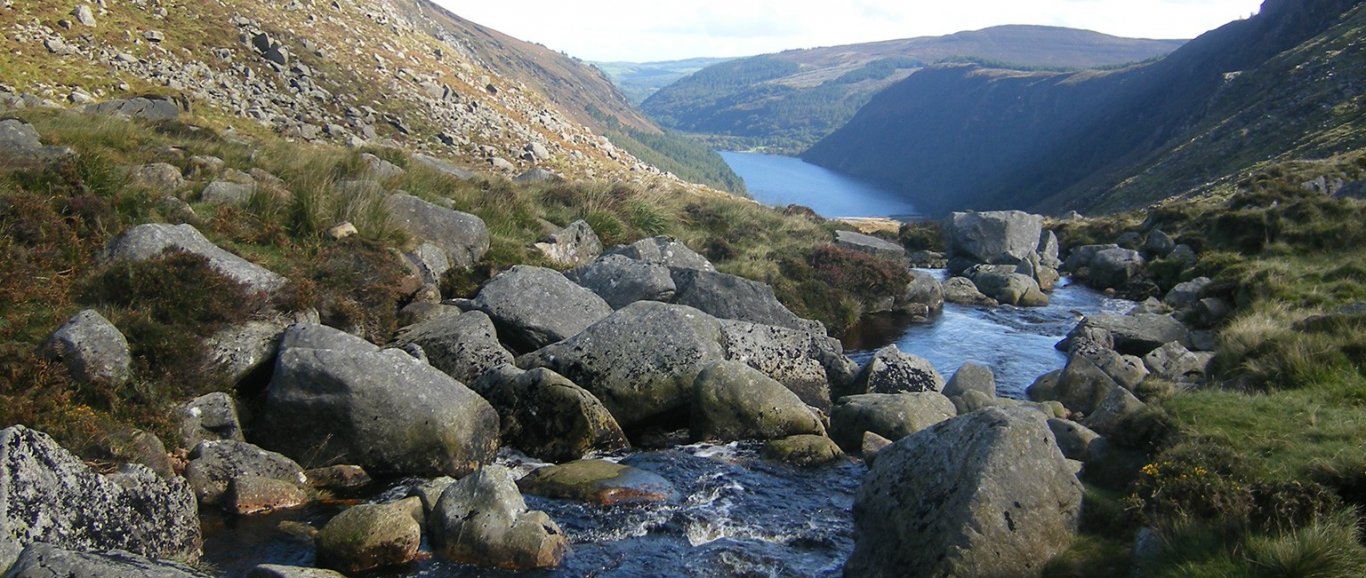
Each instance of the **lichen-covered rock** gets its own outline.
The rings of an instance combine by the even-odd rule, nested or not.
[[[745,363],[782,384],[798,396],[804,403],[827,413],[831,405],[831,384],[838,376],[831,376],[821,359],[829,357],[843,357],[838,341],[830,344],[825,336],[792,329],[732,320],[720,320],[721,342],[727,359]]]
[[[676,286],[670,274],[669,268],[661,264],[637,260],[618,254],[602,256],[590,263],[567,272],[566,277],[598,295],[614,309],[620,309],[632,303],[645,300],[667,302],[672,300],[676,292]]]
[[[394,502],[382,504],[363,504],[351,507],[331,519],[316,535],[318,565],[347,573],[353,573],[405,564],[416,559],[421,541],[421,526],[411,513],[411,503]]]
[[[490,247],[490,236],[486,224],[477,216],[437,206],[411,195],[399,193],[389,196],[384,202],[394,223],[415,237],[430,242],[444,250],[455,267],[469,268],[479,261]]]
[[[1164,379],[1177,383],[1194,384],[1204,382],[1207,369],[1214,356],[1213,353],[1203,352],[1197,353],[1191,351],[1177,342],[1171,342],[1150,352],[1143,358],[1143,362],[1150,372]]]
[[[73,378],[82,383],[117,388],[130,378],[132,357],[127,340],[115,326],[93,309],[88,309],[76,314],[52,334],[41,349],[41,353],[64,364]]]
[[[1057,418],[1048,418],[1047,423],[1054,436],[1059,449],[1067,459],[1087,462],[1099,456],[1104,449],[1105,441],[1099,434],[1083,425],[1069,420]]]
[[[597,295],[573,282],[557,271],[539,267],[518,265],[500,274],[482,287],[473,302],[475,308],[488,314],[511,347],[523,352],[532,351],[573,336],[612,313],[612,308]]]
[[[855,549],[845,567],[846,575],[873,577],[929,577],[950,576],[1037,577],[1047,561],[1068,547],[1076,530],[1083,490],[1042,419],[999,408],[990,408],[938,424],[882,449],[856,497],[854,507]]]
[[[812,467],[829,463],[844,457],[843,451],[830,438],[823,435],[802,434],[771,440],[765,443],[762,453],[766,458],[787,463],[800,467]]]
[[[85,551],[118,549],[152,557],[197,561],[201,552],[202,540],[195,498],[187,483],[177,477],[166,481],[143,466],[129,466],[119,473],[105,477],[96,473],[46,435],[20,425],[0,430],[0,567],[8,567],[23,547],[40,542],[66,549]]]
[[[993,306],[998,305],[998,301],[980,292],[972,280],[965,277],[958,276],[950,278],[941,285],[945,301],[962,305],[977,306]]]
[[[586,221],[578,220],[548,236],[547,241],[536,243],[535,247],[539,250],[552,262],[564,266],[576,266],[590,261],[597,257],[603,250],[602,243],[591,227]]]
[[[1042,233],[1043,217],[1018,211],[992,211],[988,212],[955,212],[944,223],[944,234],[950,260],[959,259],[969,263],[1002,264],[1017,264],[1038,248]]]
[[[848,452],[859,451],[865,432],[872,432],[891,440],[899,440],[909,435],[955,416],[957,412],[953,402],[938,392],[918,392],[912,393],[855,395],[842,398],[835,404],[830,417],[830,437]]]
[[[488,371],[470,386],[488,401],[500,414],[501,440],[533,457],[555,462],[578,459],[591,451],[609,451],[627,448],[630,444],[615,419],[596,397],[559,374],[544,368],[522,371],[511,365],[501,365]]]
[[[939,392],[944,387],[944,379],[929,361],[915,355],[901,352],[895,345],[890,345],[875,352],[874,356],[868,361],[855,380],[855,391],[861,393]]]
[[[358,338],[327,327],[303,324],[292,327],[282,339],[281,350],[257,425],[258,443],[314,467],[339,463],[360,465],[375,475],[463,475],[492,460],[497,447],[498,415],[486,401],[450,376],[398,349],[381,349]]]
[[[232,480],[244,476],[253,476],[274,479],[302,486],[307,480],[301,467],[292,460],[278,453],[268,451],[246,442],[230,440],[213,440],[200,443],[191,452],[190,461],[185,470],[185,477],[201,502],[205,504],[217,504],[224,496]]]
[[[127,578],[209,578],[211,575],[182,564],[165,560],[155,560],[125,551],[114,550],[84,551],[64,548],[44,543],[34,543],[26,547],[5,576],[9,578],[55,578],[59,577],[80,578],[114,577]]]
[[[691,306],[720,319],[736,320],[794,329],[805,329],[811,324],[800,318],[778,301],[771,286],[734,275],[688,268],[672,268],[671,274],[677,289],[673,302],[677,304]]]
[[[180,250],[206,258],[212,268],[229,278],[257,291],[272,293],[285,285],[287,280],[283,277],[226,251],[210,242],[192,225],[144,224],[131,228],[111,244],[108,253],[109,260],[121,260],[144,261],[158,257],[167,249]]]
[[[720,361],[705,368],[696,378],[691,409],[691,428],[694,439],[732,441],[746,439],[766,440],[805,434],[824,435],[825,431],[818,416],[794,393],[776,381],[743,363],[735,361]]]
[[[677,494],[673,484],[658,474],[622,464],[601,460],[576,460],[568,463],[543,467],[532,471],[517,482],[519,488],[525,493],[553,498],[577,500],[602,505],[657,502],[673,500]]]
[[[1102,330],[1110,335],[1114,349],[1120,353],[1142,357],[1157,348],[1171,342],[1177,342],[1186,347],[1191,345],[1190,331],[1179,321],[1167,314],[1135,313],[1128,315],[1099,314],[1088,316],[1079,323],[1056,348],[1069,352],[1073,338]]]
[[[993,398],[997,395],[994,373],[989,367],[977,363],[967,362],[959,367],[959,368],[945,386],[942,393],[946,396],[951,398],[963,395],[969,391],[976,391]]]
[[[620,254],[632,259],[650,263],[658,263],[670,268],[688,268],[706,271],[715,271],[714,266],[705,258],[693,251],[681,242],[669,237],[660,236],[640,240],[628,245],[614,247],[608,250],[606,254]]]
[[[684,407],[691,395],[695,378],[705,367],[724,358],[718,320],[691,307],[643,301],[623,308],[571,338],[518,358],[517,365],[523,368],[545,367],[559,373],[590,392],[602,402],[622,426],[627,428],[644,423],[658,415]]]
[[[1121,248],[1109,248],[1097,251],[1090,261],[1087,282],[1089,286],[1099,289],[1114,288],[1120,288],[1138,275],[1146,267],[1146,262],[1138,251]]]
[[[569,549],[569,542],[556,523],[543,512],[528,509],[509,470],[499,465],[488,465],[446,488],[428,520],[433,548],[441,555],[457,562],[515,570],[525,570],[558,566]]]
[[[488,315],[478,310],[465,313],[441,316],[404,328],[399,334],[395,344],[400,346],[415,344],[421,346],[428,358],[430,364],[463,383],[470,383],[492,367],[513,362],[513,356],[500,344],[494,324]]]

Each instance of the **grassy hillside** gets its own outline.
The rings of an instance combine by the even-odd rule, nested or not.
[[[894,185],[927,207],[943,211],[958,208],[1025,208],[1054,212],[1071,209],[1107,211],[1140,206],[1250,168],[1268,159],[1319,158],[1359,148],[1359,92],[1363,81],[1359,45],[1364,15],[1353,0],[1290,2],[1272,0],[1252,19],[1233,23],[1201,36],[1161,60],[1125,69],[1099,72],[1025,74],[962,66],[918,74],[879,95],[850,123],[803,154],[808,161]]]
[[[1125,39],[1079,30],[1033,26],[1003,26],[939,37],[929,37],[790,51],[715,64],[656,92],[641,105],[644,111],[663,126],[706,136],[735,148],[761,147],[782,152],[799,152],[844,124],[876,93],[932,63],[967,60],[999,62],[1026,69],[1073,69],[1115,65],[1143,60],[1167,53],[1181,45],[1181,41]]]

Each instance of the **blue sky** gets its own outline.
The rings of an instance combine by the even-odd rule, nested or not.
[[[852,0],[848,1],[774,0],[700,0],[647,2],[612,0],[434,0],[464,18],[586,60],[658,61],[703,56],[744,56],[793,49],[942,34],[1006,24],[1039,24],[1089,29],[1120,36],[1151,38],[1187,38],[1256,12],[1262,0]]]

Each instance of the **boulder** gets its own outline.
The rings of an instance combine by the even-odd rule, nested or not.
[[[1154,229],[1148,235],[1142,248],[1143,252],[1151,256],[1160,257],[1164,257],[1170,254],[1174,249],[1176,245],[1175,241],[1168,235],[1159,229]]]
[[[501,365],[485,373],[471,386],[496,409],[500,417],[501,440],[533,457],[554,462],[579,459],[590,451],[610,451],[623,449],[631,446],[616,420],[597,398],[561,375],[544,368],[522,371],[511,365]]]
[[[262,564],[253,568],[247,573],[246,578],[347,578],[342,574],[332,570],[316,568],[279,565],[275,564]]]
[[[956,407],[948,398],[936,392],[918,392],[891,394],[867,394],[844,397],[837,401],[830,415],[830,436],[841,447],[850,452],[859,451],[866,432],[871,432],[891,440],[897,440],[957,415]]]
[[[1207,369],[1214,356],[1212,353],[1196,353],[1191,351],[1177,342],[1171,342],[1148,353],[1143,359],[1143,363],[1152,374],[1172,382],[1189,384],[1200,383],[1204,381]]]
[[[119,550],[82,551],[44,543],[33,543],[24,548],[11,569],[5,574],[6,578],[54,578],[58,577],[81,578],[113,577],[136,578],[208,578],[212,575],[183,564],[166,560],[158,560]]]
[[[553,520],[543,512],[529,510],[517,488],[512,473],[502,466],[489,464],[446,488],[428,520],[433,549],[446,558],[463,563],[514,570],[526,570],[558,566],[569,549],[569,541]]]
[[[697,269],[703,271],[715,271],[714,266],[704,257],[691,250],[681,242],[669,237],[662,236],[643,239],[629,245],[617,246],[608,250],[605,254],[619,254],[640,261],[661,264],[672,269],[677,268]]]
[[[953,277],[942,283],[942,289],[945,301],[963,305],[976,306],[994,306],[998,304],[996,300],[983,294],[977,287],[972,280],[965,277]]]
[[[259,443],[313,467],[339,463],[360,465],[375,475],[463,475],[492,460],[497,444],[498,416],[486,401],[446,374],[400,350],[380,348],[335,329],[301,323],[286,332],[257,426]]]
[[[1085,355],[1079,353],[1072,355],[1056,382],[1047,389],[1031,387],[1028,392],[1030,399],[1037,401],[1058,401],[1071,411],[1089,414],[1110,395],[1113,389],[1123,389],[1111,377],[1098,367]]]
[[[383,181],[404,176],[406,172],[403,168],[370,153],[362,153],[360,156],[362,164],[364,165],[367,175],[378,180]]]
[[[201,554],[202,539],[194,494],[182,478],[163,479],[145,467],[132,465],[109,477],[98,474],[43,433],[18,425],[0,431],[0,567],[8,568],[23,547],[42,542],[59,548],[83,551],[122,550],[145,556],[195,561]]]
[[[636,260],[619,254],[601,256],[591,263],[564,273],[567,278],[597,294],[614,309],[620,309],[634,302],[645,300],[667,302],[672,300],[676,292],[676,286],[667,267],[662,264]]]
[[[720,319],[729,319],[794,329],[805,329],[811,325],[793,313],[778,301],[771,286],[730,274],[687,268],[673,268],[670,273],[677,288],[673,303],[693,307]]]
[[[1095,245],[1086,245],[1073,248],[1064,263],[1063,270],[1071,272],[1078,272],[1084,268],[1089,268],[1096,256],[1099,252],[1113,249],[1120,249],[1116,244],[1097,244]]]
[[[193,448],[203,441],[223,440],[246,441],[242,434],[242,422],[238,417],[238,402],[232,396],[219,391],[206,394],[190,400],[180,412],[180,440],[186,447]]]
[[[130,378],[132,358],[128,342],[122,333],[109,321],[93,309],[87,309],[70,318],[50,336],[39,351],[44,356],[62,362],[72,377],[80,383],[113,388],[123,385]]]
[[[1128,355],[1143,356],[1166,343],[1177,342],[1187,347],[1191,346],[1190,333],[1186,327],[1169,314],[1136,313],[1129,315],[1120,315],[1100,314],[1088,316],[1080,322],[1057,347],[1068,351],[1075,336],[1085,335],[1096,330],[1105,330],[1111,337],[1115,351]]]
[[[988,212],[954,212],[944,223],[944,235],[951,264],[955,258],[965,263],[1016,264],[1024,260],[1039,247],[1042,231],[1043,217],[1018,211],[992,211]]]
[[[1167,261],[1180,264],[1186,268],[1193,267],[1198,261],[1198,257],[1193,248],[1185,244],[1178,244],[1166,258]]]
[[[622,464],[593,459],[573,461],[565,464],[542,467],[531,472],[517,482],[518,487],[525,493],[557,499],[567,499],[607,506],[621,504],[660,502],[670,501],[678,495],[671,482],[655,473]]]
[[[133,168],[129,176],[133,184],[144,188],[154,193],[165,194],[171,194],[184,185],[185,180],[179,168],[173,165],[162,162],[157,162],[143,165]]]
[[[777,381],[797,395],[805,404],[827,413],[831,404],[831,377],[820,359],[829,356],[843,357],[838,342],[830,345],[825,337],[791,329],[731,320],[720,320],[721,343],[726,359],[744,363]]]
[[[1117,384],[1132,391],[1147,378],[1149,372],[1141,358],[1129,355],[1124,355],[1108,349],[1084,348],[1074,351],[1074,354],[1081,355],[1086,357]]]
[[[844,457],[844,453],[834,441],[823,435],[802,434],[770,440],[763,446],[762,455],[769,459],[783,462],[800,467],[813,467],[829,463]]]
[[[97,26],[97,22],[92,8],[87,4],[79,4],[71,13],[82,26],[93,27]]]
[[[1087,427],[1104,436],[1112,436],[1120,430],[1125,419],[1143,408],[1145,404],[1139,400],[1128,390],[1121,387],[1116,387],[1109,390],[1106,396],[1100,400],[1081,422]]]
[[[155,121],[164,120],[174,120],[178,118],[182,107],[169,97],[148,95],[126,99],[119,99],[88,105],[83,109],[86,113],[125,116]]]
[[[1062,266],[1062,262],[1059,258],[1060,254],[1059,242],[1055,233],[1050,230],[1042,230],[1037,250],[1040,260],[1041,265],[1050,269],[1056,270]]]
[[[1089,264],[1089,270],[1086,281],[1089,286],[1099,289],[1116,288],[1122,287],[1137,276],[1144,268],[1146,263],[1141,254],[1137,251],[1131,249],[1117,248],[1107,248],[1095,253]]]
[[[461,313],[457,310],[450,315],[443,315],[402,329],[396,340],[397,346],[418,345],[424,350],[430,364],[459,381],[468,384],[493,367],[513,362],[513,356],[499,343],[494,324],[488,315],[480,311]]]
[[[158,257],[167,249],[179,250],[204,257],[216,271],[254,291],[272,293],[282,287],[288,281],[283,277],[220,248],[209,241],[191,225],[145,224],[133,227],[111,243],[107,256],[109,260],[121,260],[144,261]]]
[[[1197,277],[1199,278],[1177,284],[1163,297],[1163,303],[1174,309],[1179,310],[1193,306],[1200,301],[1201,292],[1213,282],[1209,277]]]
[[[489,249],[490,237],[485,223],[477,216],[437,206],[411,195],[399,193],[389,196],[384,202],[394,223],[415,237],[432,243],[446,252],[453,266],[468,269],[478,262]]]
[[[315,488],[338,492],[349,492],[361,489],[371,484],[373,480],[361,466],[341,464],[310,469],[305,472],[309,486]]]
[[[441,318],[461,315],[462,311],[459,307],[442,303],[418,302],[414,301],[400,309],[397,320],[400,327],[405,328]],[[403,330],[401,329],[397,337],[402,338]]]
[[[200,195],[200,200],[205,203],[216,205],[246,205],[256,190],[255,184],[242,184],[226,181],[214,181],[205,186]]]
[[[571,338],[518,358],[517,365],[524,368],[545,367],[562,375],[589,391],[601,401],[622,426],[627,428],[644,423],[663,413],[683,408],[691,396],[694,381],[703,368],[725,357],[720,342],[720,326],[716,319],[691,307],[642,301],[623,308]]]
[[[76,153],[68,147],[45,146],[41,144],[39,135],[33,126],[19,119],[0,119],[0,168],[23,169],[43,167],[60,160],[73,157]]]
[[[976,266],[968,269],[967,273],[980,292],[1002,304],[1035,307],[1047,306],[1049,299],[1043,292],[1035,279],[1028,275],[1014,272],[1015,268],[1007,266]]]
[[[1105,440],[1099,434],[1083,425],[1069,420],[1057,418],[1048,418],[1047,423],[1061,452],[1067,459],[1087,462],[1099,457],[1105,446]]]
[[[860,372],[854,383],[855,392],[863,393],[939,392],[944,387],[944,379],[928,360],[911,354],[901,352],[895,345],[890,345],[876,351]]]
[[[990,367],[970,362],[966,362],[957,370],[945,386],[942,393],[946,396],[951,398],[963,395],[969,391],[976,391],[993,398],[997,395],[994,374]]]
[[[464,180],[475,178],[475,173],[461,168],[442,160],[432,156],[420,153],[414,153],[411,158],[412,161],[437,172],[457,179]]]
[[[306,504],[309,500],[308,494],[297,484],[291,481],[250,475],[232,478],[222,499],[223,507],[230,512],[240,515],[248,515],[265,513],[277,510],[293,508]]]
[[[586,221],[579,220],[549,235],[546,241],[536,243],[535,247],[543,253],[551,262],[565,266],[577,266],[591,261],[601,254],[603,247],[601,241]]]
[[[860,448],[860,452],[868,467],[872,468],[877,453],[894,443],[892,440],[870,431],[864,433]]]
[[[907,251],[902,245],[873,236],[851,231],[836,231],[835,245],[843,249],[852,250],[904,263],[907,259]]]
[[[909,273],[911,278],[901,295],[896,297],[894,306],[898,311],[911,315],[916,322],[925,322],[942,311],[945,300],[944,292],[940,282],[932,274],[912,269]]]
[[[227,491],[231,481],[239,477],[250,476],[279,480],[298,486],[305,484],[307,480],[301,467],[293,460],[278,453],[268,451],[249,443],[231,440],[213,440],[200,443],[190,453],[190,460],[185,470],[185,478],[202,504],[219,504]]]
[[[288,317],[282,315],[248,321],[224,328],[205,338],[203,345],[209,371],[227,378],[230,383],[237,384],[253,380],[265,381],[277,354],[280,338],[291,324],[299,322],[319,322],[316,310],[305,314],[298,314]],[[194,446],[187,442],[187,447]]]
[[[874,577],[969,576],[1016,577],[1040,576],[1044,564],[1069,546],[1078,524],[1083,490],[1042,419],[999,408],[990,408],[932,426],[881,451],[857,494],[854,502],[855,548],[845,567],[845,575]]]
[[[551,171],[541,167],[534,167],[516,176],[513,180],[518,183],[529,184],[562,182],[564,178]]]
[[[403,258],[408,269],[419,277],[424,284],[439,284],[444,275],[451,267],[450,257],[444,249],[430,242],[423,242],[411,251],[404,253]]]
[[[1127,231],[1120,234],[1116,239],[1115,244],[1123,249],[1136,250],[1140,248],[1143,242],[1143,236],[1139,233],[1135,231]]]
[[[612,308],[594,293],[574,283],[557,271],[540,267],[517,265],[495,277],[483,286],[473,301],[473,306],[489,315],[506,342],[513,348],[523,352],[532,351],[573,336],[612,313]]]
[[[818,416],[794,393],[756,369],[738,361],[720,361],[707,367],[699,373],[695,381],[691,410],[691,430],[694,439],[730,441],[749,439],[766,440],[804,434],[824,435],[825,431]]]
[[[417,558],[421,541],[421,523],[411,515],[413,506],[420,504],[416,497],[404,501],[380,504],[363,504],[350,507],[328,521],[316,536],[317,559],[319,566],[347,573],[357,573],[379,568],[398,566],[409,563]]]

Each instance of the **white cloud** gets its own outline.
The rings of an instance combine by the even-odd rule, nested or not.
[[[1256,12],[1261,0],[966,0],[855,0],[840,2],[801,0],[693,0],[685,2],[630,2],[619,0],[538,0],[502,1],[434,0],[460,16],[518,37],[588,60],[652,61],[702,56],[743,56],[792,49],[941,34],[1005,24],[1040,24],[1083,28],[1121,36],[1156,38],[1187,38]]]

